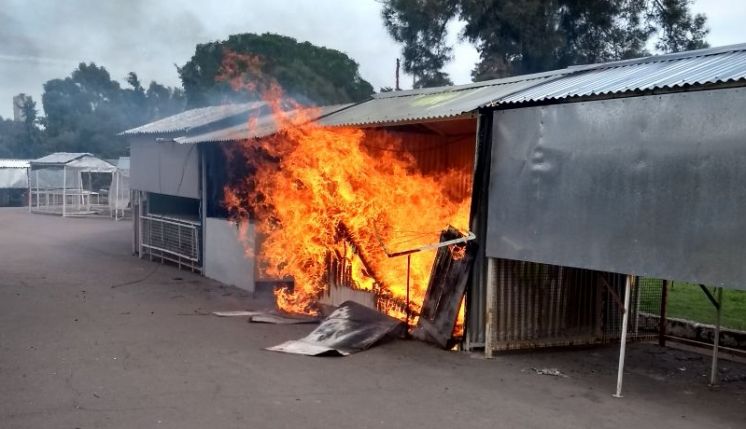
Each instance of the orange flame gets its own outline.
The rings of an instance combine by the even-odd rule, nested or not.
[[[468,228],[469,198],[456,198],[450,190],[462,172],[450,171],[427,175],[418,170],[414,157],[403,149],[400,137],[381,130],[324,127],[313,121],[319,114],[314,108],[303,108],[283,97],[278,84],[263,84],[263,98],[270,106],[278,133],[266,138],[245,140],[239,147],[247,159],[257,160],[255,174],[225,188],[225,204],[235,216],[246,218],[250,212],[256,221],[257,232],[264,237],[258,252],[260,269],[271,278],[293,278],[295,288],[277,290],[276,301],[279,308],[294,313],[317,313],[317,299],[328,287],[330,254],[343,260],[349,268],[349,280],[355,289],[371,291],[386,298],[381,305],[382,311],[404,320],[406,310],[396,303],[406,302],[407,258],[388,258],[381,243],[393,251],[399,251],[438,241],[441,230],[449,224],[465,232]],[[435,250],[412,254],[409,280],[411,309],[416,315],[425,296]],[[225,79],[235,87],[249,89],[257,84],[247,85],[232,77]],[[262,62],[244,59],[243,63],[253,67]],[[236,66],[225,67],[226,75],[235,72]],[[451,248],[455,258],[463,246]]]

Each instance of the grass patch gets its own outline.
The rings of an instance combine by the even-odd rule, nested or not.
[[[685,319],[702,323],[715,324],[716,310],[698,285],[681,282],[676,282],[669,284],[667,313],[667,317]],[[734,329],[746,331],[746,291],[723,289],[723,309],[721,319],[721,326]],[[662,281],[655,279],[641,279],[640,311],[658,314],[660,306],[660,296]]]

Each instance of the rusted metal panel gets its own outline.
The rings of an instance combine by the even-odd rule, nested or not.
[[[581,269],[501,259],[496,259],[492,266],[494,271],[490,277],[493,281],[488,287],[494,288],[495,308],[492,343],[495,350],[503,350],[602,343],[619,337],[620,331],[621,310],[611,297],[611,293],[623,296],[623,283],[621,275]]]

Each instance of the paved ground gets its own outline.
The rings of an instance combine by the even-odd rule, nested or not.
[[[746,427],[746,381],[729,381],[718,392],[706,388],[707,359],[700,355],[637,344],[630,349],[624,399],[611,398],[615,380],[616,348],[608,347],[583,350],[508,354],[489,361],[465,353],[445,352],[416,342],[398,341],[346,358],[311,358],[267,352],[261,348],[303,335],[313,327],[257,325],[203,314],[214,310],[259,308],[262,301],[198,276],[130,256],[130,223],[96,219],[70,219],[28,214],[19,209],[0,209],[0,428],[366,428],[458,428],[483,427],[561,428],[672,427],[683,428]],[[746,379],[744,365],[723,362],[725,377]],[[530,368],[558,367],[568,378],[537,375]]]

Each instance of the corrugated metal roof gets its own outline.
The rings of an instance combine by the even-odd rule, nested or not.
[[[89,153],[78,153],[56,152],[43,157],[30,161],[30,164],[60,164],[58,165],[66,164],[74,160],[87,156],[93,156]]]
[[[30,160],[16,159],[0,159],[0,168],[28,168],[30,165]]]
[[[746,44],[671,54],[617,62],[574,67],[567,68],[568,73],[563,77],[528,88],[495,101],[490,105],[500,105],[565,99],[570,98],[629,93],[661,89],[671,89],[699,85],[733,82],[746,79]]]
[[[469,114],[479,108],[501,98],[516,92],[556,78],[563,75],[567,71],[562,70],[552,72],[528,75],[480,82],[464,85],[382,93],[376,94],[372,100],[359,104],[329,116],[319,122],[324,125],[335,126],[348,126],[378,125],[459,117]]]
[[[277,126],[272,114],[266,114],[254,119],[249,118],[239,124],[194,135],[188,135],[176,138],[173,140],[179,143],[187,144],[234,141],[252,138],[261,138],[272,134],[277,131]],[[314,120],[321,118],[349,107],[352,104],[343,104],[339,105],[335,105],[319,107],[308,120]],[[286,113],[290,119],[297,114],[297,111],[291,111]]]
[[[251,102],[240,104],[230,104],[192,109],[175,115],[122,132],[121,135],[167,134],[172,133],[185,132],[191,129],[208,125],[223,120],[246,113],[266,104],[262,102]]]

